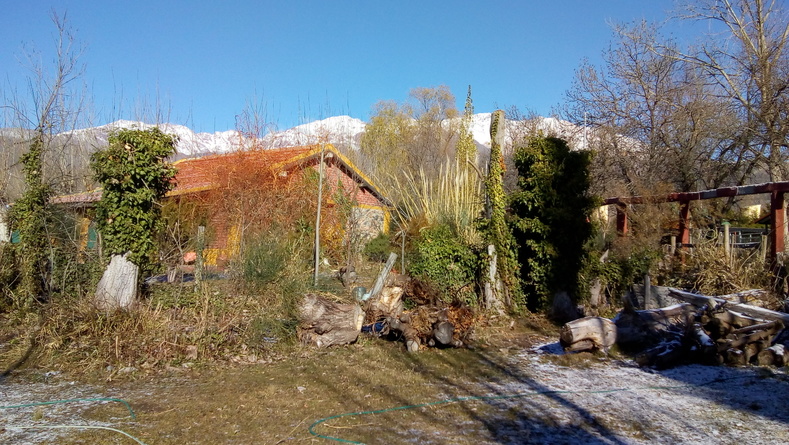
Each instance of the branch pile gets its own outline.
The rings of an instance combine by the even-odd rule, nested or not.
[[[300,321],[297,331],[301,343],[322,347],[355,342],[361,332],[367,333],[392,340],[404,342],[409,352],[416,352],[422,347],[462,347],[473,332],[476,316],[470,308],[462,305],[448,305],[442,302],[437,293],[424,283],[402,275],[388,273],[394,261],[390,261],[381,273],[368,299],[360,303],[342,303],[316,294],[305,294],[300,306]],[[403,308],[406,297],[413,308],[407,311]]]

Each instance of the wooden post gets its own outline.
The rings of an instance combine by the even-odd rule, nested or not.
[[[689,218],[690,214],[689,210],[690,202],[688,201],[682,201],[680,204],[679,234],[679,237],[682,250],[686,249],[690,241],[690,229]]]
[[[325,145],[321,145],[321,153],[319,167],[318,171],[319,175],[318,193],[314,243],[314,275],[313,286],[318,287],[319,268],[320,256],[320,228],[321,218],[323,186],[323,172],[325,156]]]
[[[730,224],[727,220],[722,223],[723,227],[723,237],[724,251],[727,263],[731,261],[731,237]]]
[[[779,254],[784,252],[784,229],[785,215],[784,192],[779,192],[773,191],[771,194],[771,231],[772,235],[771,240],[771,248],[770,252],[772,261],[776,260]]]
[[[369,297],[370,298],[374,298],[380,293],[384,286],[386,279],[394,264],[397,258],[397,253],[391,252],[384,267],[377,278]]]
[[[618,236],[626,236],[628,232],[628,217],[626,211],[626,206],[622,204],[617,204],[616,207],[617,217],[616,215],[617,231]]]

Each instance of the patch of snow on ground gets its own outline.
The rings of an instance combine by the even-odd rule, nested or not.
[[[518,415],[496,421],[495,443],[514,443],[697,444],[744,443],[753,444],[789,443],[789,410],[785,407],[789,394],[789,378],[785,372],[756,367],[738,368],[686,365],[663,371],[640,368],[630,361],[602,360],[577,367],[562,366],[552,361],[548,351],[556,350],[555,343],[537,346],[510,359],[507,380],[486,384],[484,390],[492,394],[513,395],[496,401],[504,410]]]
[[[122,403],[109,401],[92,401],[88,400],[32,406],[19,406],[36,403],[80,399],[112,398],[112,396],[102,395],[96,388],[80,383],[59,381],[56,375],[46,373],[44,382],[30,383],[12,383],[0,381],[0,444],[58,443],[58,439],[74,432],[69,426],[84,425],[115,428],[122,430],[132,419],[128,409]],[[121,436],[117,433],[107,431],[108,442],[115,435]],[[99,421],[94,419],[106,413],[105,420]]]

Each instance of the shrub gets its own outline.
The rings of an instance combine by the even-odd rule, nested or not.
[[[476,292],[482,263],[480,255],[471,247],[467,245],[445,224],[424,229],[414,244],[414,250],[409,268],[412,275],[440,289],[442,300],[448,303],[461,302],[472,305],[476,305],[478,301]]]
[[[539,136],[532,139],[527,145],[516,150],[514,158],[519,175],[518,180],[519,190],[511,195],[512,223],[513,233],[518,244],[518,259],[521,266],[521,275],[529,309],[533,310],[546,308],[553,294],[562,289],[577,297],[579,293],[580,275],[587,253],[588,242],[594,233],[589,217],[596,201],[588,194],[590,183],[589,176],[590,152],[573,152],[563,139]]]
[[[285,267],[288,254],[288,249],[287,242],[278,236],[272,235],[260,235],[254,239],[247,245],[243,255],[242,271],[244,280],[248,285],[259,286],[269,284],[277,280]]]
[[[0,243],[0,312],[3,312],[5,308],[13,303],[12,292],[17,276],[14,246],[9,243]]]
[[[376,237],[371,239],[365,246],[363,250],[364,255],[371,261],[380,262],[386,261],[391,251],[391,240],[389,235],[382,232],[377,235]]]

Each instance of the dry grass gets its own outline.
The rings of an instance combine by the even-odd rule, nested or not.
[[[407,354],[402,343],[364,338],[354,345],[319,350],[294,346],[282,360],[263,364],[228,365],[216,363],[202,367],[150,373],[139,370],[134,378],[106,383],[105,392],[122,396],[135,410],[137,421],[129,422],[114,406],[104,405],[84,411],[85,420],[104,422],[112,418],[116,419],[115,426],[149,444],[280,443],[311,443],[316,439],[307,429],[316,420],[343,413],[375,410],[459,397],[480,395],[480,381],[488,385],[512,379],[506,361],[509,349],[520,342],[522,347],[512,349],[511,353],[519,353],[536,338],[544,339],[536,333],[522,329],[519,322],[512,328],[507,325],[485,327],[488,340],[474,349],[425,350],[417,354]],[[446,425],[479,424],[489,408],[483,404],[459,403],[436,408],[426,407],[362,417],[349,416],[328,421],[315,428],[317,433],[367,443],[387,443],[420,442],[420,437],[442,437],[454,429]],[[65,444],[108,442],[116,437],[105,431],[75,431],[59,438],[56,443]],[[473,437],[460,436],[437,443],[472,443]]]
[[[40,317],[29,315],[26,320],[2,319],[2,333],[8,338],[0,362],[4,370],[25,353],[31,336],[36,343],[32,365],[82,374],[94,374],[100,371],[111,370],[106,378],[111,379],[132,369],[152,371],[176,367],[191,367],[214,361],[246,362],[255,363],[273,359],[291,344],[293,322],[289,310],[296,304],[288,301],[296,296],[262,288],[259,293],[245,293],[231,283],[210,282],[196,291],[193,284],[155,286],[149,298],[140,302],[134,310],[109,313],[99,311],[86,299],[50,304]]]
[[[480,242],[480,236],[473,222],[480,217],[483,207],[482,181],[476,171],[466,166],[460,166],[455,162],[447,161],[442,165],[436,178],[430,177],[421,169],[417,178],[407,172],[403,181],[395,179],[396,196],[402,196],[402,205],[407,218],[420,221],[429,225],[446,225],[471,246]]]

